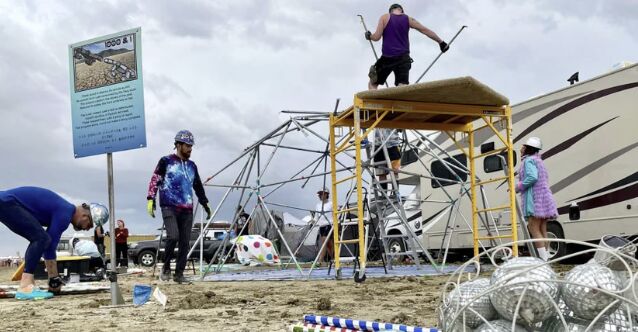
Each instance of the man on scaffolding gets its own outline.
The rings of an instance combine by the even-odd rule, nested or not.
[[[446,52],[449,48],[448,44],[441,39],[435,32],[425,27],[415,19],[405,14],[401,5],[397,4],[393,4],[389,9],[389,13],[385,14],[380,17],[376,31],[373,33],[366,31],[365,36],[366,40],[378,41],[383,37],[382,48],[382,55],[371,69],[369,74],[370,80],[368,84],[368,89],[377,89],[379,84],[384,84],[390,73],[394,71],[395,79],[395,86],[404,85],[409,84],[409,71],[413,61],[410,56],[409,37],[409,32],[410,28],[417,30],[439,44],[441,52]]]

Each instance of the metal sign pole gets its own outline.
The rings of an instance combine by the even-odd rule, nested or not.
[[[113,164],[112,153],[107,153],[108,192],[109,194],[109,218],[110,240],[111,244],[110,251],[110,266],[109,279],[111,283],[110,289],[111,291],[111,295],[112,305],[120,305],[125,304],[117,282],[116,261],[117,259],[115,245],[116,245],[115,238],[115,216],[114,210],[115,205],[114,200]]]
[[[204,221],[203,214],[202,212],[202,218],[200,218],[200,249],[199,262],[200,276],[203,271],[203,261],[204,241],[204,229],[203,225]]]

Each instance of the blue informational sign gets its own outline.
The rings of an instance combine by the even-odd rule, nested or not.
[[[70,89],[72,113],[72,123],[74,154],[76,158],[146,147],[146,140],[142,72],[141,28],[129,30],[69,45],[70,65]]]

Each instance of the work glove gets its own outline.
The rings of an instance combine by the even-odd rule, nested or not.
[[[439,44],[441,52],[444,53],[449,49],[449,45],[445,42],[443,41],[442,40]]]
[[[207,214],[206,220],[209,220],[212,216],[211,210],[208,204],[209,203],[205,204],[204,203],[203,207],[205,211]]]
[[[366,31],[365,34],[365,39],[367,40],[371,40],[371,35],[373,34],[369,31]]]
[[[147,202],[147,211],[149,215],[153,218],[155,218],[155,212],[154,214],[155,208],[154,200],[150,199]]]

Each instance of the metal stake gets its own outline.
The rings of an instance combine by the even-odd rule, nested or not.
[[[420,81],[423,77],[436,62],[441,56],[443,53],[444,52],[440,52],[436,58],[434,60],[426,69],[417,80],[415,83],[419,83]],[[450,41],[448,45],[448,46],[452,46],[451,45],[456,38],[461,32],[464,29],[468,27],[465,25],[463,25]]]

